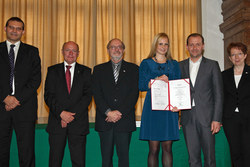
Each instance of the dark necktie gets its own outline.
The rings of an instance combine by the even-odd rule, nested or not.
[[[66,79],[68,91],[69,94],[71,90],[71,75],[70,70],[71,66],[66,66],[67,69],[66,72],[65,76],[66,74]]]
[[[115,64],[114,71],[113,71],[115,83],[117,83],[118,78],[119,74],[118,68],[118,64]]]
[[[11,94],[13,90],[12,87],[13,83],[14,71],[14,49],[15,45],[11,44],[13,45],[10,45],[9,57],[10,65],[10,86]]]

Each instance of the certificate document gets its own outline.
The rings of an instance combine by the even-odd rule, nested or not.
[[[190,87],[190,83],[189,79],[180,79],[176,80],[171,80],[167,83],[161,80],[151,80],[151,96],[152,110],[170,110],[174,107],[176,107],[179,109],[191,109],[191,100]]]

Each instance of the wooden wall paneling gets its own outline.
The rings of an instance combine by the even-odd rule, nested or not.
[[[222,7],[223,22],[220,26],[220,30],[224,35],[224,61],[225,69],[226,69],[232,66],[232,65],[228,58],[227,50],[226,50],[228,45],[232,42],[242,42],[248,46],[248,51],[247,64],[250,64],[250,0],[223,0]]]

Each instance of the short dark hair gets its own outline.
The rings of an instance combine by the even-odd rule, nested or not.
[[[119,40],[121,42],[123,49],[125,49],[125,45],[121,40],[117,38],[114,38],[110,40],[107,45],[107,49],[109,49],[110,45],[110,43],[114,40]]]
[[[23,21],[18,17],[12,17],[8,19],[6,23],[5,27],[7,27],[9,23],[9,21],[14,21],[21,22],[23,25],[22,29],[24,30],[24,26],[25,26]]]
[[[188,46],[188,41],[190,37],[201,37],[202,41],[202,44],[204,44],[204,38],[201,34],[197,33],[194,33],[190,34],[187,38],[187,42],[186,40]]]
[[[242,54],[247,54],[247,46],[241,42],[234,42],[236,43],[233,42],[229,44],[227,48],[227,52],[230,57],[231,55],[231,49],[234,48],[235,48],[242,51],[244,53]]]

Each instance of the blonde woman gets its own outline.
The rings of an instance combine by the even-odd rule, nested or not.
[[[145,99],[141,121],[140,140],[144,140],[148,141],[149,145],[148,163],[148,167],[157,167],[159,164],[158,160],[160,147],[161,145],[162,151],[162,167],[170,167],[173,165],[172,148],[172,142],[179,139],[178,116],[178,112],[164,111],[152,111],[151,106],[151,102],[150,79],[157,79],[162,80],[168,83],[168,80],[179,79],[181,76],[180,70],[178,62],[172,59],[169,48],[170,44],[169,38],[167,34],[163,33],[158,33],[154,38],[150,52],[148,58],[142,61],[139,70],[139,91],[147,91],[146,99]]]

